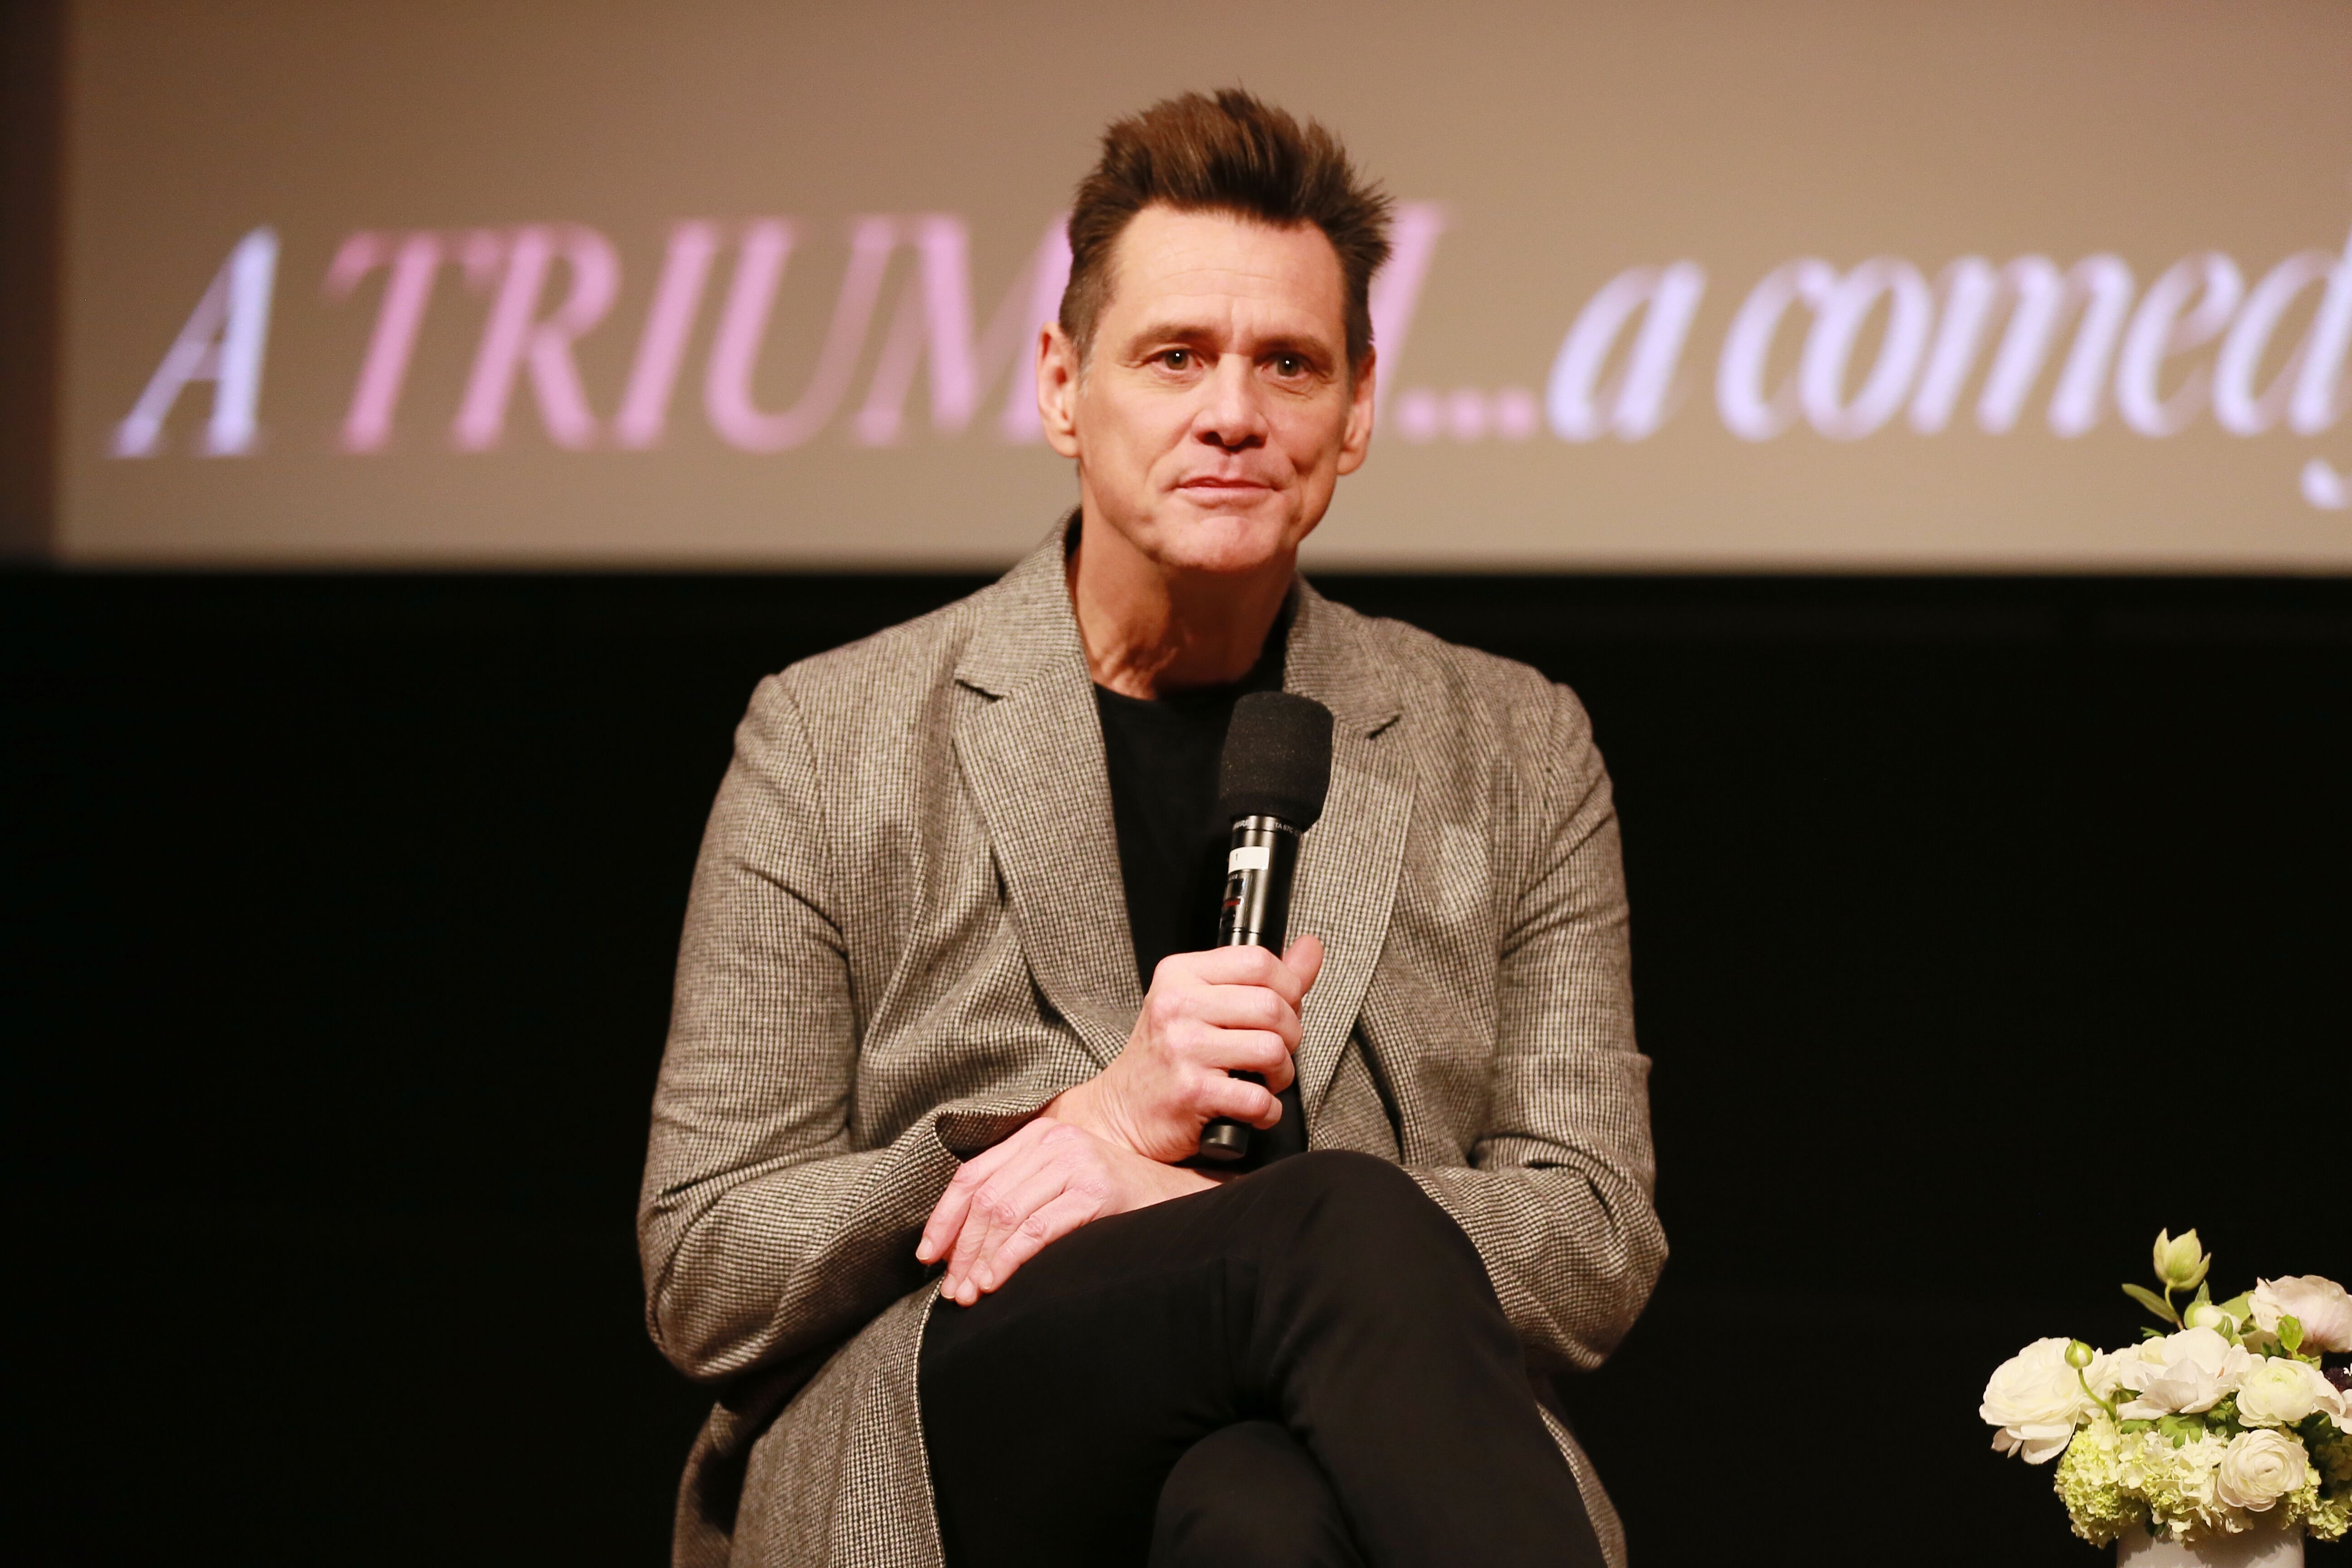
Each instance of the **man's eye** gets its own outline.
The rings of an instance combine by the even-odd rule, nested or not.
[[[1162,351],[1158,357],[1164,368],[1180,371],[1189,368],[1193,357],[1189,350],[1180,348]]]
[[[1281,354],[1275,357],[1273,363],[1277,374],[1286,378],[1295,378],[1306,374],[1308,368],[1307,363],[1302,356],[1295,354]]]

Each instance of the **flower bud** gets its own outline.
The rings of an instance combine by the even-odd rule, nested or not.
[[[2079,1340],[2074,1340],[2068,1345],[2063,1355],[2066,1364],[2079,1371],[2087,1368],[2095,1358],[2095,1352],[2089,1344]]]
[[[2173,1289],[2191,1289],[2203,1280],[2211,1262],[2210,1255],[2202,1254],[2196,1230],[2192,1228],[2177,1240],[2162,1230],[2156,1239],[2153,1253],[2155,1273],[2160,1282]]]
[[[2210,1301],[2198,1301],[2190,1306],[2183,1315],[2183,1325],[2187,1328],[2209,1328],[2227,1335],[2234,1331],[2235,1321],[2219,1306]]]

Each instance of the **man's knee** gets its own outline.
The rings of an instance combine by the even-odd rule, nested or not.
[[[1266,1199],[1296,1218],[1328,1247],[1343,1247],[1357,1242],[1380,1251],[1434,1249],[1458,1258],[1476,1256],[1453,1217],[1404,1170],[1391,1162],[1352,1151],[1326,1150],[1307,1152],[1271,1164],[1247,1179],[1266,1185]]]
[[[1417,1183],[1398,1164],[1368,1153],[1344,1150],[1320,1150],[1305,1152],[1268,1164],[1250,1179],[1305,1201],[1398,1208],[1432,1202]]]
[[[1292,1268],[1305,1271],[1297,1281],[1318,1295],[1335,1295],[1388,1317],[1412,1318],[1426,1308],[1453,1321],[1463,1310],[1501,1321],[1500,1309],[1483,1260],[1457,1222],[1401,1167],[1374,1156],[1346,1151],[1315,1151],[1277,1162],[1245,1178],[1244,1184],[1265,1184],[1255,1197],[1265,1226],[1255,1249],[1276,1278],[1291,1278]]]

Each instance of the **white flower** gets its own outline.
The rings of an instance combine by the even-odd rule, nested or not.
[[[2064,1450],[2077,1426],[2095,1407],[2075,1369],[2066,1363],[2067,1338],[2039,1339],[1998,1368],[1986,1387],[1979,1416],[2000,1429],[1992,1447],[2002,1454],[2020,1453],[2029,1464],[2045,1463]]]
[[[2303,1488],[2309,1469],[2307,1455],[2300,1442],[2271,1429],[2243,1431],[2230,1443],[2221,1460],[2215,1479],[2215,1494],[2229,1507],[2254,1511],[2267,1511],[2279,1499]]]
[[[2083,1377],[2095,1400],[2104,1401],[2114,1399],[2122,1389],[2122,1372],[2126,1359],[2134,1357],[2136,1352],[2127,1350],[2119,1352],[2104,1352],[2096,1353],[2089,1366],[2083,1371]]]
[[[2304,1330],[2304,1349],[2338,1352],[2352,1351],[2352,1296],[2340,1283],[2315,1275],[2260,1280],[2251,1295],[2251,1306],[2256,1326],[2274,1334],[2282,1315],[2296,1316]]]
[[[2242,1379],[2236,1394],[2240,1421],[2246,1426],[2260,1427],[2291,1426],[2323,1409],[2334,1415],[2341,1404],[2341,1394],[2318,1369],[2305,1363],[2284,1357],[2270,1357],[2258,1360]]]
[[[2212,1261],[2210,1256],[2203,1253],[2196,1230],[2192,1228],[2177,1240],[2169,1237],[2168,1231],[2160,1231],[2154,1246],[2153,1265],[2158,1279],[2174,1289],[2192,1289],[2204,1279]]]
[[[2123,1386],[2138,1392],[2140,1397],[2120,1407],[2118,1414],[2125,1419],[2154,1419],[2167,1414],[2204,1412],[2234,1389],[2255,1358],[2211,1329],[2200,1327],[2142,1343],[2136,1354],[2120,1356],[2116,1376]]]
[[[2146,1501],[2151,1511],[2150,1533],[2179,1539],[2184,1531],[2231,1528],[2232,1510],[2216,1500],[2216,1472],[2228,1447],[2210,1431],[2177,1447],[2169,1437],[2151,1429],[2123,1436],[2118,1447],[2116,1476],[2121,1489]]]

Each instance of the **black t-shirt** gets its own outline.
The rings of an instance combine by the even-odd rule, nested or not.
[[[1224,881],[1230,825],[1216,816],[1218,770],[1226,732],[1236,700],[1247,692],[1282,689],[1286,624],[1277,622],[1256,667],[1236,684],[1173,693],[1156,701],[1131,698],[1096,686],[1127,908],[1141,987],[1148,991],[1153,971],[1163,957],[1213,946]],[[1282,1093],[1283,1119],[1270,1131],[1253,1131],[1250,1155],[1232,1168],[1249,1169],[1306,1148],[1304,1122],[1296,1084]]]

